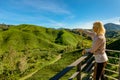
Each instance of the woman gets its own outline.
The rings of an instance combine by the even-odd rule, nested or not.
[[[84,33],[91,37],[93,41],[92,46],[90,49],[87,49],[83,50],[82,54],[83,52],[83,54],[87,52],[93,53],[93,54],[95,58],[95,62],[94,75],[93,76],[94,80],[100,80],[98,79],[105,80],[104,75],[104,69],[108,60],[108,58],[105,52],[106,46],[105,30],[105,29],[102,23],[100,22],[95,22],[93,25],[93,32],[91,31],[83,31]]]

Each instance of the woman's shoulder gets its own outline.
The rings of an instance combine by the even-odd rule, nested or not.
[[[102,40],[106,38],[105,37],[104,35],[98,35],[98,39]]]

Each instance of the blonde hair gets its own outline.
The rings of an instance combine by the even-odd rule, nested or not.
[[[105,29],[102,23],[103,22],[98,21],[93,23],[93,28],[94,32],[98,35],[103,34],[104,36],[105,32]]]

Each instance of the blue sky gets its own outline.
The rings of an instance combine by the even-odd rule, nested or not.
[[[119,24],[120,14],[120,0],[0,0],[0,23],[11,24],[32,24],[37,25],[54,28],[92,28],[92,23],[95,21],[101,21],[105,24],[110,22],[114,23]]]

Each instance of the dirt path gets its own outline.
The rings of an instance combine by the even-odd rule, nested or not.
[[[60,59],[61,59],[61,54],[59,54],[56,59],[57,60],[52,61],[49,65],[54,63]]]
[[[34,74],[40,70],[41,69],[36,69],[35,71],[19,79],[20,80],[24,80],[30,77]],[[57,61],[61,58],[61,54],[59,54],[55,60],[48,64],[49,65],[55,63]]]

